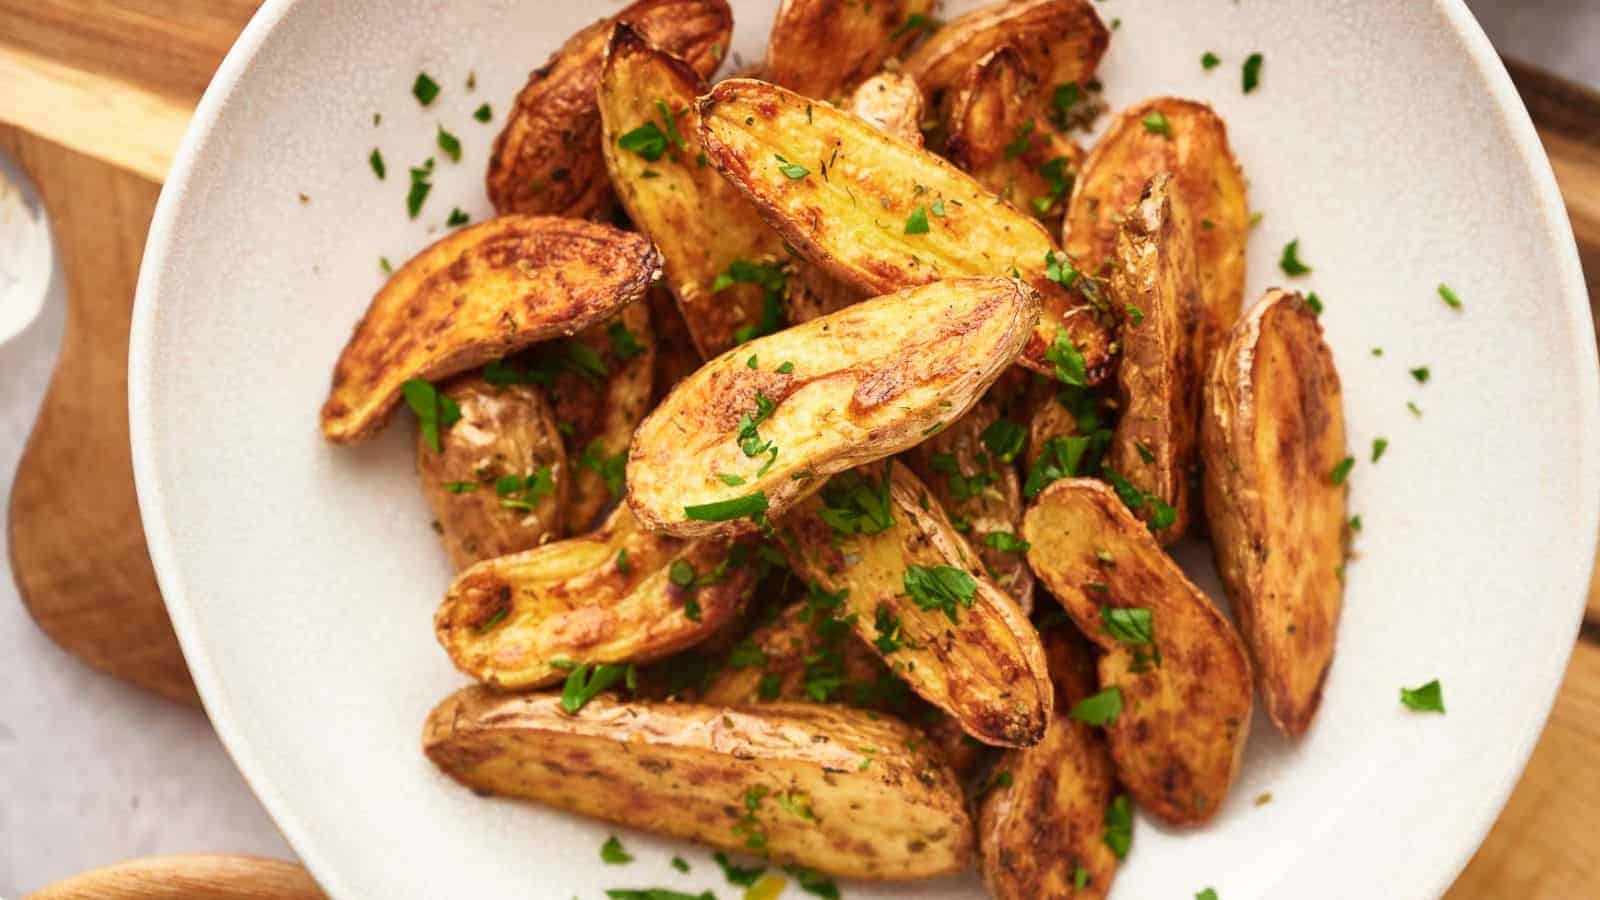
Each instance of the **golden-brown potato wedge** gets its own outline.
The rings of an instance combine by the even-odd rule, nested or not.
[[[852,93],[849,108],[851,112],[885,133],[919,147],[923,146],[924,138],[921,127],[924,109],[924,99],[920,88],[910,76],[898,71],[883,71],[862,82]]]
[[[1015,550],[1023,512],[1020,483],[1014,461],[1021,449],[1001,446],[1004,454],[995,453],[985,436],[999,418],[998,404],[986,397],[961,418],[908,452],[905,460],[976,550],[986,573],[1028,613],[1032,610],[1033,578],[1022,554]]]
[[[840,597],[845,612],[854,614],[853,628],[920,697],[953,716],[973,738],[993,746],[1028,746],[1042,738],[1052,708],[1049,677],[1035,631],[1013,599],[983,574],[981,561],[960,536],[928,491],[904,464],[892,463],[842,475],[780,522],[780,533],[795,572]]]
[[[1191,513],[1191,478],[1196,460],[1199,377],[1193,366],[1192,328],[1199,292],[1193,243],[1181,197],[1172,191],[1172,178],[1164,172],[1151,178],[1138,202],[1124,215],[1110,283],[1120,309],[1122,354],[1117,381],[1121,412],[1105,460],[1113,470],[1157,502],[1145,503],[1140,513],[1163,544],[1173,543],[1187,531]]]
[[[904,68],[931,97],[955,84],[980,58],[1004,45],[1014,46],[1047,89],[1064,84],[1090,81],[1109,43],[1109,32],[1088,0],[1021,0],[1017,2],[997,2],[967,13],[937,31],[906,58]]]
[[[880,68],[885,61],[902,53],[923,29],[918,24],[926,20],[934,0],[874,0],[865,4],[856,0],[780,0],[770,37],[764,69],[764,79],[815,99],[836,101]]]
[[[1040,93],[1045,89],[1025,67],[1023,55],[1009,44],[982,57],[954,87],[947,97],[945,156],[994,193],[1050,225],[1060,221],[1083,155],[1077,143],[1061,135],[1041,111]]]
[[[1022,282],[1000,278],[969,278],[939,282],[876,298],[729,350],[683,381],[638,428],[627,463],[628,502],[645,526],[683,536],[726,535],[755,530],[754,515],[775,516],[821,486],[829,475],[899,452],[960,417],[1017,355],[1033,330],[1038,300]]]
[[[459,571],[481,560],[531,549],[564,534],[563,512],[572,476],[552,408],[541,389],[527,384],[496,387],[476,377],[454,379],[440,391],[457,403],[462,418],[440,434],[440,449],[436,451],[419,433],[418,468],[425,497],[433,513],[452,564]]]
[[[559,663],[650,662],[700,641],[742,610],[755,578],[746,553],[717,541],[686,541],[642,530],[627,508],[620,506],[598,531],[517,554],[484,561],[458,575],[435,614],[436,637],[459,669],[487,684],[502,688],[527,688],[556,683],[568,675]]]
[[[1346,553],[1347,485],[1333,482],[1331,473],[1347,457],[1341,385],[1317,317],[1298,294],[1274,289],[1245,315],[1219,350],[1206,386],[1202,427],[1207,515],[1219,570],[1254,662],[1260,694],[1273,723],[1288,736],[1304,734],[1317,710],[1333,653],[1342,603],[1342,570]]]
[[[1247,734],[1251,710],[1251,671],[1244,647],[1232,625],[1164,552],[1141,520],[1135,517],[1109,487],[1093,479],[1063,479],[1046,488],[1024,517],[1024,538],[1032,544],[1027,557],[1041,583],[1055,596],[1082,632],[1105,651],[1099,663],[1100,685],[1120,692],[1120,712],[1105,728],[1119,778],[1140,804],[1171,824],[1203,823],[1216,813],[1236,774]]]
[[[978,810],[979,866],[990,895],[997,900],[1042,900],[1046,898],[1080,898],[1098,900],[1107,896],[1119,859],[1105,841],[1105,820],[1117,789],[1114,765],[1101,730],[1069,717],[1075,704],[1097,692],[1093,652],[1070,628],[1055,628],[1042,636],[1054,686],[1056,712],[1042,742],[1030,748],[1006,751],[996,764]]]
[[[651,404],[652,408],[681,380],[700,367],[703,361],[693,342],[691,335],[670,291],[658,285],[647,296],[652,334],[655,338]]]
[[[660,256],[645,238],[604,225],[549,217],[505,216],[461,229],[433,244],[401,267],[377,293],[339,357],[321,417],[324,437],[339,444],[360,441],[379,430],[400,400],[403,382],[413,378],[442,379],[504,356],[539,341],[576,332],[609,317],[639,298],[660,273]]]
[[[627,448],[636,427],[650,409],[654,368],[654,342],[647,303],[635,303],[614,320],[586,330],[565,343],[544,349],[545,368],[555,370],[550,390],[558,423],[562,430],[572,474],[572,487],[565,509],[566,533],[578,535],[592,528],[603,509],[621,498]]]
[[[1197,372],[1208,371],[1211,354],[1238,316],[1243,299],[1246,242],[1250,217],[1243,174],[1229,147],[1225,123],[1208,106],[1194,101],[1164,97],[1148,100],[1121,113],[1085,160],[1074,187],[1064,225],[1063,245],[1080,269],[1096,274],[1113,259],[1122,213],[1137,201],[1148,179],[1162,171],[1173,174],[1172,194],[1181,198],[1193,233],[1201,288],[1194,342]]]
[[[553,214],[584,218],[605,213],[612,192],[601,151],[601,123],[596,97],[604,50],[615,22],[627,21],[652,43],[685,59],[702,77],[708,77],[721,62],[731,34],[733,16],[726,0],[637,0],[627,8],[576,33],[528,78],[492,148],[486,182],[489,197],[498,213]]]
[[[545,695],[506,696],[473,686],[444,699],[430,714],[423,735],[423,751],[447,774],[475,790],[541,802],[595,818],[734,851],[761,850],[775,863],[796,864],[837,876],[879,879],[913,879],[953,873],[970,864],[973,853],[972,827],[953,773],[920,746],[916,731],[878,714],[836,706],[781,704],[734,708],[682,703],[620,702],[599,696],[573,715],[562,710],[560,697]]]
[[[619,23],[612,34],[599,87],[606,167],[633,222],[655,242],[665,261],[666,277],[702,357],[709,358],[753,335],[778,330],[782,287],[751,281],[727,281],[735,263],[781,282],[786,258],[780,236],[765,224],[749,201],[704,162],[694,98],[705,90],[704,80],[690,65],[648,44],[638,31]],[[630,136],[652,128],[655,142],[627,148]]]
[[[764,218],[806,259],[848,284],[872,296],[956,275],[1018,275],[1040,294],[1042,315],[1020,361],[1047,374],[1057,370],[1046,357],[1061,329],[1083,358],[1086,380],[1101,381],[1110,372],[1111,340],[1093,306],[1048,277],[1054,246],[1041,224],[993,195],[970,176],[925,150],[884,134],[860,118],[763,82],[737,79],[722,82],[700,101],[702,137],[710,162],[753,201]]]

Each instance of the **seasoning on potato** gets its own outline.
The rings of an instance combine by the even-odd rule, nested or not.
[[[1079,85],[1091,80],[1108,45],[1110,34],[1089,0],[1022,0],[992,3],[962,15],[934,33],[906,58],[904,69],[932,96],[952,87],[980,58],[1008,44],[1022,54],[1029,70],[1035,73],[1046,89],[1053,91],[1057,86]]]
[[[492,150],[486,181],[488,195],[498,213],[550,214],[588,218],[605,214],[612,192],[601,153],[601,123],[596,96],[604,49],[616,22],[626,22],[656,45],[683,58],[702,77],[708,77],[720,64],[732,31],[732,12],[726,0],[637,0],[623,10],[576,33],[531,75],[516,99]]]
[[[532,688],[561,681],[575,664],[640,663],[659,659],[699,642],[741,612],[755,581],[750,549],[718,541],[687,541],[642,529],[626,507],[616,510],[601,529],[592,534],[481,562],[457,576],[435,615],[435,635],[460,670],[498,688]]]
[[[403,384],[411,379],[441,379],[493,361],[543,340],[570,335],[610,317],[640,298],[660,273],[660,256],[645,238],[609,226],[573,220],[530,216],[504,216],[458,230],[430,246],[400,268],[376,294],[335,365],[330,393],[320,412],[324,436],[335,443],[354,443],[379,431],[401,398]]]
[[[807,96],[826,101],[842,98],[853,88],[880,69],[885,61],[899,55],[920,33],[934,0],[877,0],[865,3],[854,0],[782,0],[778,6],[769,40],[763,76],[765,80]]]
[[[821,487],[832,474],[900,452],[960,417],[1019,353],[1037,321],[1037,298],[1025,284],[1004,278],[966,278],[938,282],[879,297],[727,351],[684,380],[637,429],[627,464],[627,500],[645,526],[685,537],[751,532]]]
[[[772,861],[845,877],[900,880],[932,877],[962,871],[974,857],[972,825],[954,775],[926,750],[919,733],[884,715],[838,706],[779,704],[733,708],[684,703],[620,702],[601,695],[573,714],[564,710],[560,696],[506,695],[471,686],[443,700],[428,716],[422,749],[446,774],[474,790],[540,802],[591,817],[736,852],[760,852]]]
[[[841,281],[873,295],[960,275],[1007,275],[1023,279],[1039,293],[1041,304],[1040,320],[1019,361],[1035,370],[1083,383],[1099,382],[1109,374],[1113,348],[1091,279],[1080,278],[1037,221],[1005,203],[971,177],[936,155],[886,135],[860,118],[764,82],[730,78],[700,99],[701,133],[710,163],[753,201],[763,217],[803,257]]]
[[[454,569],[461,570],[481,560],[530,549],[564,535],[563,515],[572,473],[551,406],[541,388],[522,384],[495,386],[475,376],[452,380],[440,389],[460,410],[460,419],[444,431],[437,450],[423,433],[418,438],[418,464],[424,495],[440,528],[441,537]]]
[[[925,142],[920,126],[923,118],[924,102],[920,88],[910,76],[898,71],[883,71],[865,80],[852,92],[849,105],[850,111],[884,133],[899,138],[919,147]]]
[[[1242,642],[1229,621],[1165,553],[1145,525],[1108,486],[1094,479],[1063,479],[1046,488],[1026,514],[1022,536],[1031,544],[1027,557],[1041,583],[1055,596],[1081,631],[1104,651],[1099,663],[1101,692],[1073,707],[1073,718],[1104,727],[1119,778],[1140,805],[1171,824],[1197,824],[1215,816],[1237,772],[1248,730],[1252,705],[1250,665]]]
[[[1202,424],[1207,516],[1219,570],[1255,665],[1258,689],[1269,718],[1287,736],[1304,734],[1317,711],[1333,655],[1342,602],[1347,533],[1347,484],[1332,474],[1347,454],[1340,380],[1316,314],[1298,294],[1273,289],[1236,324],[1219,351],[1206,385]]]

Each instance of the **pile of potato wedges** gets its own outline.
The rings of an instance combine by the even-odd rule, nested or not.
[[[1130,802],[1172,826],[1199,826],[1219,813],[1239,768],[1257,693],[1273,725],[1293,737],[1311,726],[1334,650],[1346,549],[1346,487],[1329,474],[1346,454],[1340,383],[1315,312],[1296,294],[1276,289],[1242,310],[1250,209],[1223,121],[1204,103],[1158,96],[1117,114],[1087,153],[1074,138],[1095,117],[1095,70],[1111,36],[1089,0],[1003,1],[940,24],[929,0],[781,0],[764,62],[714,85],[734,24],[727,0],[640,0],[575,35],[531,75],[494,146],[486,184],[498,217],[454,231],[400,267],[373,299],[337,362],[321,425],[330,442],[370,438],[402,404],[414,411],[421,484],[456,575],[434,617],[439,644],[475,684],[444,699],[426,720],[423,751],[462,784],[836,876],[920,879],[978,866],[996,898],[1105,897],[1131,842]],[[1164,549],[1187,535],[1209,539],[1231,602],[1232,619],[1191,582]]]

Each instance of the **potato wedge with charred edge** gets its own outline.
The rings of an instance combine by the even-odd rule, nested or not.
[[[755,530],[754,512],[774,517],[820,487],[829,475],[897,453],[961,416],[1015,357],[1034,328],[1038,301],[1026,284],[1004,278],[970,278],[938,282],[870,300],[729,350],[683,381],[637,429],[627,463],[628,503],[646,526],[682,536],[728,535]]]
[[[851,94],[849,110],[881,131],[919,147],[923,146],[924,138],[920,127],[924,109],[924,101],[920,88],[910,76],[898,71],[883,71],[863,81]]]
[[[1026,68],[1021,52],[1007,45],[982,57],[953,88],[947,98],[945,157],[999,196],[1050,225],[1060,221],[1083,154],[1077,143],[1060,134],[1043,114],[1040,93],[1046,89]]]
[[[1219,571],[1254,663],[1260,695],[1273,724],[1290,737],[1306,732],[1316,712],[1333,654],[1342,603],[1342,568],[1346,555],[1347,485],[1332,483],[1331,472],[1347,455],[1340,381],[1316,315],[1298,294],[1273,289],[1236,324],[1217,355],[1206,386],[1202,420],[1206,510]]]
[[[655,346],[647,303],[635,303],[613,321],[589,328],[563,344],[544,352],[562,354],[550,390],[559,427],[563,428],[573,483],[565,509],[566,533],[579,535],[591,529],[604,508],[622,497],[622,469],[634,430],[651,407]]]
[[[1024,517],[1024,538],[1032,544],[1027,557],[1041,583],[1055,596],[1082,632],[1105,651],[1099,663],[1100,685],[1121,691],[1122,711],[1105,729],[1120,780],[1140,804],[1171,824],[1203,823],[1216,813],[1236,774],[1247,735],[1252,704],[1250,663],[1235,628],[1164,552],[1141,520],[1135,517],[1109,487],[1094,479],[1063,479],[1047,487]],[[1102,621],[1107,610],[1147,610],[1150,642],[1125,644]],[[1122,638],[1138,636],[1135,626],[1120,629]]]
[[[981,558],[984,571],[1028,613],[1032,610],[1033,578],[1022,554],[993,545],[990,535],[1018,536],[1023,510],[1020,481],[1013,460],[997,458],[984,443],[983,434],[999,417],[997,403],[986,396],[963,417],[906,453],[905,461],[937,499],[942,509],[956,522],[963,523],[962,531]]]
[[[440,450],[436,451],[418,434],[418,469],[425,497],[439,526],[442,539],[454,569],[461,570],[481,560],[530,549],[564,535],[563,512],[570,487],[571,471],[552,409],[541,388],[521,384],[497,388],[476,377],[455,379],[440,390],[458,404],[462,418],[440,433]],[[496,485],[509,476],[520,482],[511,493],[501,494]]]
[[[1121,315],[1122,360],[1116,377],[1121,410],[1107,453],[1107,464],[1137,488],[1172,508],[1172,523],[1153,530],[1163,545],[1173,543],[1186,532],[1191,516],[1191,474],[1196,461],[1199,378],[1193,364],[1192,331],[1199,290],[1193,242],[1181,196],[1173,193],[1171,176],[1163,172],[1151,178],[1138,202],[1124,215],[1110,281]],[[1156,504],[1144,504],[1143,515],[1147,521],[1156,516]]]
[[[634,28],[619,22],[611,35],[599,89],[605,162],[623,204],[636,226],[653,239],[664,258],[667,284],[673,292],[702,357],[709,358],[734,345],[741,329],[758,329],[762,323],[765,293],[760,283],[717,284],[735,260],[769,265],[787,262],[780,236],[765,224],[746,198],[703,162],[695,98],[706,89],[702,77],[686,63],[650,45]],[[619,145],[624,135],[651,124],[670,138],[655,160]],[[663,107],[671,113],[671,125],[664,119]]]
[[[1036,632],[1014,600],[983,573],[981,560],[950,523],[925,486],[901,463],[864,469],[807,500],[778,524],[795,572],[831,592],[844,591],[842,611],[855,614],[853,628],[921,698],[951,714],[974,739],[997,746],[1029,746],[1042,738],[1052,707],[1049,677]],[[971,575],[970,607],[926,608],[908,596],[906,575],[912,565],[928,569],[953,568]],[[829,510],[857,489],[876,495],[892,521],[874,534],[843,534],[828,523]]]
[[[1093,75],[1109,43],[1109,32],[1088,0],[1023,0],[1019,2],[997,2],[960,16],[937,31],[906,58],[903,67],[931,97],[954,85],[978,60],[998,48],[1009,45],[1020,51],[1030,71],[1034,72],[1048,91],[1061,84],[1087,82]]]
[[[885,61],[900,54],[921,32],[912,16],[925,18],[934,0],[877,0],[868,4],[853,0],[782,0],[775,16],[764,68],[764,79],[804,95],[826,101],[840,100],[853,88],[879,70]]]
[[[567,671],[553,663],[649,662],[699,642],[741,611],[754,583],[754,568],[725,541],[686,541],[642,530],[627,508],[619,508],[597,532],[479,563],[457,576],[435,615],[435,634],[459,670],[498,688],[527,688],[556,683],[567,677]],[[686,587],[671,579],[670,567],[679,560],[691,567],[697,581]]]
[[[1162,172],[1172,173],[1171,194],[1181,198],[1193,237],[1201,286],[1194,340],[1196,371],[1206,373],[1212,353],[1239,315],[1243,297],[1246,243],[1250,218],[1244,178],[1230,148],[1224,121],[1203,103],[1164,96],[1148,100],[1121,113],[1086,158],[1075,184],[1064,224],[1063,246],[1081,270],[1096,273],[1113,259],[1122,213],[1137,201],[1150,177]]]
[[[682,703],[622,702],[599,696],[573,716],[562,711],[559,697],[551,695],[508,696],[473,686],[446,698],[428,715],[422,749],[446,774],[474,790],[540,802],[599,819],[734,851],[761,848],[774,863],[795,864],[837,876],[877,879],[915,879],[956,872],[970,864],[973,854],[972,826],[953,774],[923,749],[917,732],[885,716],[844,707],[793,703],[737,708]]]
[[[641,296],[660,273],[660,256],[645,238],[600,224],[546,217],[505,216],[459,230],[432,245],[400,268],[375,296],[335,365],[330,393],[320,413],[324,436],[335,443],[353,443],[378,432],[399,401],[403,383],[412,378],[441,379],[502,357],[537,342],[574,333],[614,315]]]
[[[1042,900],[1046,898],[1078,898],[1100,900],[1107,896],[1119,861],[1104,841],[1106,815],[1117,791],[1115,768],[1101,730],[1070,718],[1072,707],[1097,691],[1093,651],[1072,629],[1061,627],[1046,632],[1042,637],[1055,689],[1055,714],[1042,742],[1030,748],[1006,751],[994,767],[990,788],[980,801],[978,812],[979,866],[990,895],[997,900]],[[1082,888],[1075,885],[1080,867],[1084,874]],[[995,782],[1004,771],[1010,779]]]
[[[1111,340],[1092,306],[1048,277],[1048,258],[1055,248],[1040,223],[1001,200],[964,172],[930,153],[885,134],[858,117],[763,82],[735,79],[722,82],[700,101],[702,137],[710,162],[753,201],[762,215],[800,254],[838,279],[872,296],[957,275],[1018,275],[1040,293],[1041,319],[1019,362],[1048,374],[1055,368],[1044,358],[1061,327],[1084,358],[1087,379],[1097,383],[1110,372]]]
[[[596,99],[604,50],[615,23],[625,20],[657,46],[681,57],[704,78],[716,70],[730,39],[733,17],[726,0],[638,0],[623,10],[576,33],[537,70],[521,90],[492,149],[486,182],[489,197],[497,212],[591,217],[605,213],[612,193],[601,151],[601,121]]]

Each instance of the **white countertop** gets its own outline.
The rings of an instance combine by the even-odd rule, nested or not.
[[[291,851],[248,789],[200,712],[170,702],[85,667],[51,643],[29,618],[9,577],[0,580],[0,657],[7,661],[0,689],[0,897],[12,896],[86,869],[134,857],[179,852],[232,852],[293,859]],[[1468,0],[1503,52],[1600,88],[1600,3],[1595,0]],[[38,321],[0,349],[0,491],[8,500],[15,468],[53,365],[63,328],[64,308],[61,297],[52,297]],[[0,532],[0,556],[7,558],[6,537]]]

